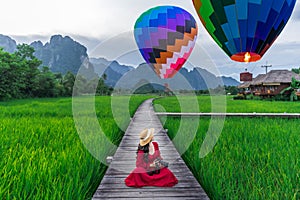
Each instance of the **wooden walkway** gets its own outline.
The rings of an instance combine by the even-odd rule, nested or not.
[[[93,197],[93,199],[167,199],[195,199],[199,200],[204,199],[209,199],[207,195],[183,161],[164,130],[161,123],[155,113],[152,106],[152,98],[144,102],[138,109],[133,117],[117,150],[109,167]],[[179,182],[176,186],[167,188],[157,187],[149,187],[137,188],[127,187],[124,182],[124,180],[135,167],[135,162],[137,146],[139,141],[138,134],[145,128],[150,128],[152,127],[156,129],[154,140],[159,143],[161,154],[165,161],[169,162],[169,168],[175,175]]]

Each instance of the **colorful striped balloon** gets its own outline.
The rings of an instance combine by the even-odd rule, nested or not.
[[[157,75],[162,79],[171,78],[179,71],[186,61],[193,50],[197,37],[198,28],[195,20],[191,14],[181,8],[173,6],[160,6],[151,9],[142,14],[137,20],[134,29],[135,40],[144,59],[154,70]]]
[[[194,5],[202,23],[218,45],[221,47],[232,60],[242,62],[253,62],[261,59],[261,58],[271,46],[286,25],[292,13],[296,0],[193,0]]]

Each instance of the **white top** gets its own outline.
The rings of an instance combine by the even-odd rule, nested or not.
[[[153,155],[155,151],[154,146],[152,142],[150,142],[149,145],[149,154],[152,155]]]

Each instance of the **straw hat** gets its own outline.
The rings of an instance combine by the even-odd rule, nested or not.
[[[140,145],[143,146],[144,146],[150,142],[154,136],[154,128],[148,128],[150,129],[145,129],[141,132],[140,132],[139,136],[140,140]]]

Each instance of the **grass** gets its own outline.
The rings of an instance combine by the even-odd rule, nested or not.
[[[299,134],[299,119],[243,118],[226,118],[221,135],[212,151],[204,158],[199,158],[199,152],[209,127],[211,119],[207,117],[201,117],[199,121],[199,125],[194,139],[182,156],[185,161],[195,176],[207,193],[211,199],[300,199],[299,175],[300,171],[299,158],[300,153]],[[288,111],[299,112],[299,103],[291,102],[281,102],[277,104],[273,102],[261,101],[237,101],[231,102],[228,99],[227,106],[227,112],[267,112],[265,111],[279,112]],[[186,120],[192,121],[192,118],[182,118],[168,117],[164,125],[169,131],[168,132],[171,139],[175,138],[180,127],[180,122]],[[176,111],[180,111],[179,104],[174,97],[156,100],[155,103],[160,104],[156,107],[169,112]],[[200,110],[204,112],[209,112],[209,96],[198,97]],[[194,127],[186,127],[180,134],[188,136]],[[176,148],[180,149],[184,142],[183,140],[174,140]]]
[[[107,167],[93,156],[90,150],[86,149],[86,144],[83,136],[78,134],[73,116],[71,98],[59,98],[55,99],[38,99],[18,100],[0,103],[0,178],[0,199],[90,199],[99,184]],[[299,156],[300,152],[299,137],[299,120],[256,118],[227,118],[221,135],[213,151],[203,158],[199,159],[199,150],[205,137],[210,123],[210,118],[200,118],[195,137],[182,156],[206,191],[212,199],[299,199]],[[95,106],[96,120],[100,125],[106,137],[114,145],[118,145],[129,122],[138,105],[150,96],[122,96],[118,97],[97,97],[92,106]],[[227,97],[227,112],[300,112],[299,102],[238,101],[234,101]],[[191,97],[169,97],[156,100],[156,108],[161,111],[192,112],[199,112],[194,108],[199,107],[201,112],[211,112],[211,100],[209,96],[197,97],[197,106]],[[168,117],[164,125],[168,128],[171,139],[175,137],[180,127],[180,119]],[[93,114],[83,107],[91,103],[88,97],[78,99],[82,106],[83,115],[87,120],[82,125],[90,125]],[[187,120],[182,135],[189,135],[189,131],[193,129],[191,121],[196,121],[191,118],[183,118],[182,120]],[[111,151],[103,151],[103,158],[112,153]],[[175,145],[180,148],[183,142],[179,140]],[[96,141],[97,147],[101,147],[101,141]],[[221,104],[213,106],[222,109]],[[96,131],[93,136],[98,136]]]
[[[170,112],[212,112],[212,105],[218,111],[222,111],[231,113],[251,113],[255,112],[260,113],[300,113],[300,102],[275,101],[253,100],[233,100],[231,96],[223,97],[222,96],[218,97],[218,96],[213,97],[209,96],[199,96],[197,97],[173,97],[163,98],[155,100],[156,112],[163,112],[165,111]],[[185,105],[190,103],[194,104],[194,98],[198,101],[199,109],[195,110],[195,106],[184,107],[184,111],[180,106],[180,103]],[[216,103],[212,104],[212,99],[214,97]],[[224,106],[224,109],[219,106]]]
[[[38,99],[18,100],[7,102],[1,102],[0,107],[1,111],[0,116],[0,175],[1,179],[0,186],[0,199],[90,199],[100,182],[107,167],[94,157],[91,154],[86,148],[79,136],[74,122],[72,110],[72,98],[58,98],[56,99]],[[96,97],[95,104],[97,118],[101,127],[107,136],[115,145],[119,144],[124,132],[119,128],[113,119],[113,115],[111,111],[111,97]],[[149,98],[148,96],[132,96],[126,108],[130,114],[124,115],[121,123],[129,125],[130,117],[142,101]],[[118,102],[122,102],[130,97],[115,97]],[[117,108],[125,105],[120,104],[114,106],[117,111],[123,108]],[[82,102],[87,101],[83,97]]]

